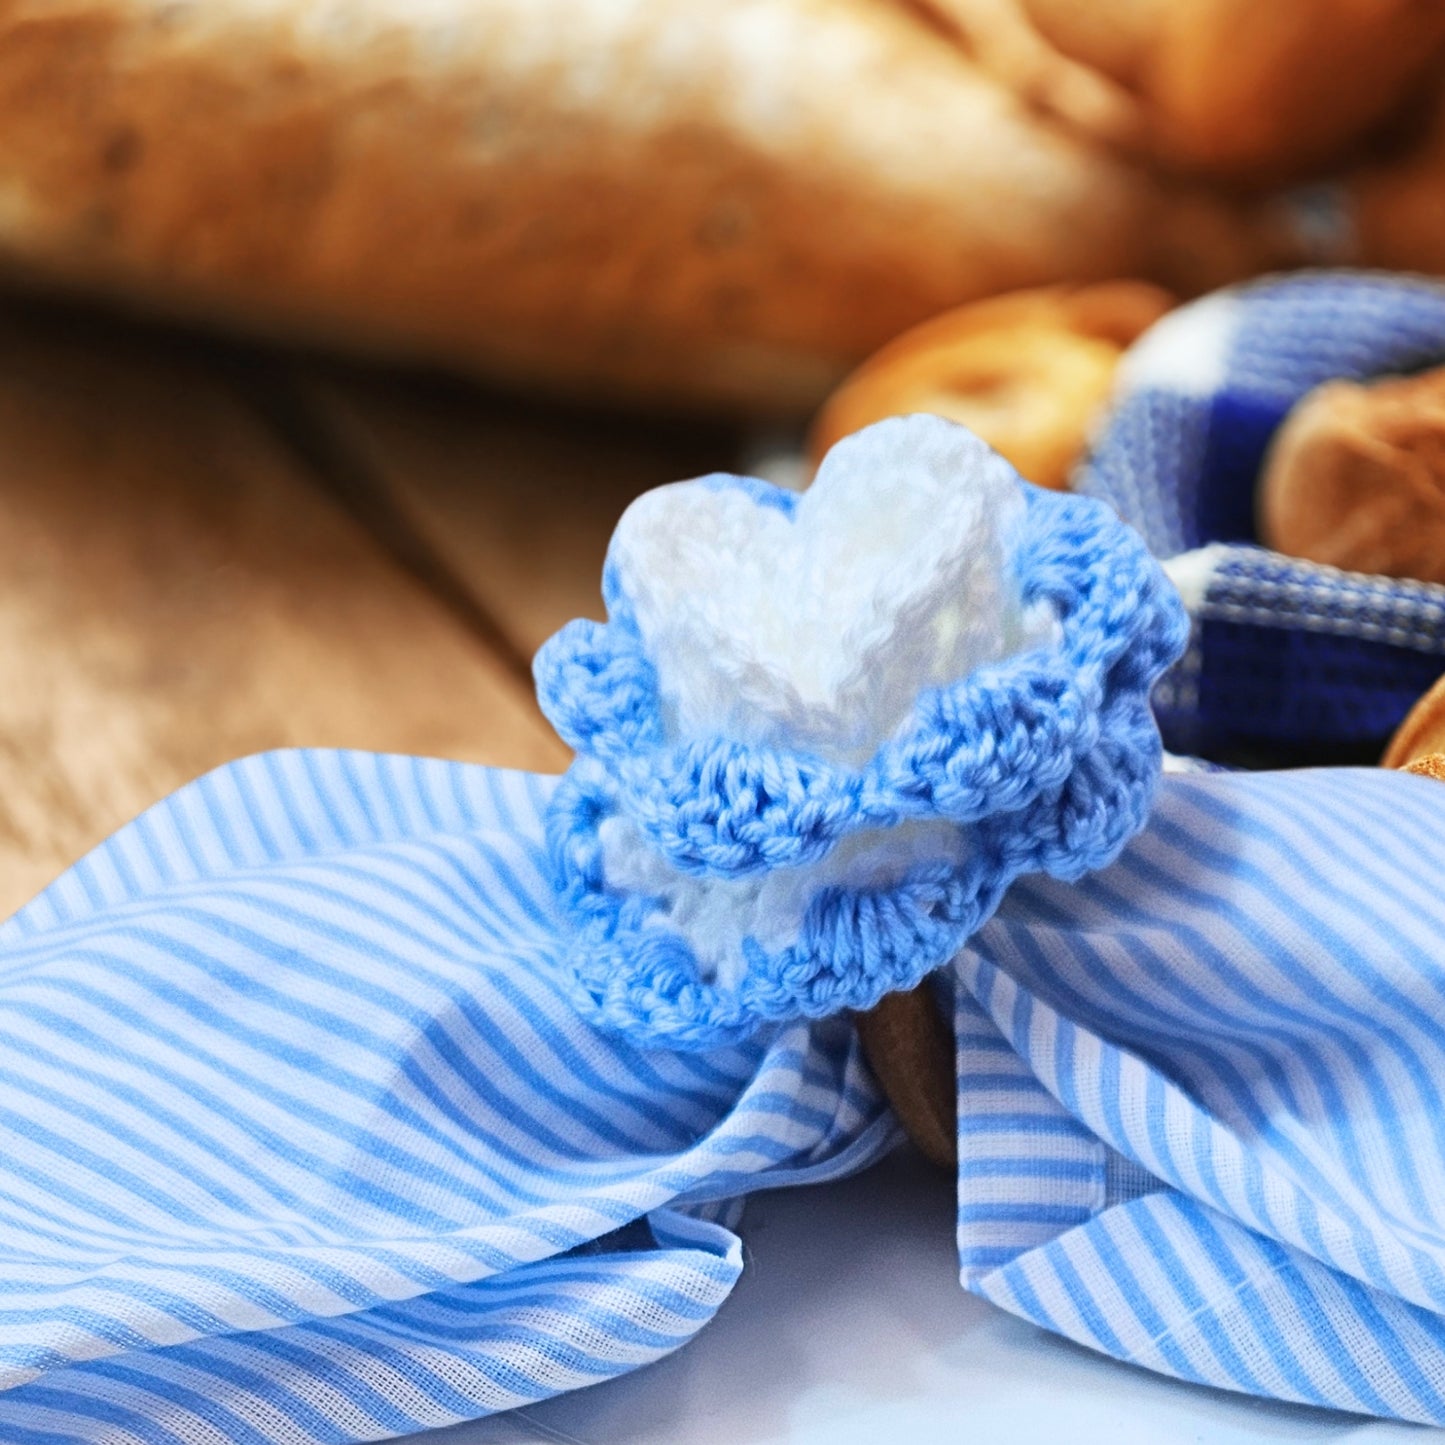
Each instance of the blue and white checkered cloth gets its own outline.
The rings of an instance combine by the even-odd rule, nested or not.
[[[0,1441],[13,1445],[312,1445],[382,1439],[503,1409],[633,1369],[687,1341],[716,1311],[741,1269],[737,1200],[751,1189],[826,1179],[868,1165],[896,1137],[843,1019],[779,1026],[753,1043],[691,1054],[643,1050],[582,1020],[564,994],[568,939],[545,863],[540,817],[556,780],[408,759],[316,751],[251,758],[201,779],[114,836],[0,931]],[[1401,773],[1340,771],[1166,777],[1152,821],[1112,867],[1076,885],[1025,879],[951,969],[959,1032],[960,1250],[964,1283],[1008,1309],[1124,1360],[1238,1390],[1441,1424],[1445,1413],[1445,786]]]
[[[1289,409],[1309,390],[1332,377],[1359,379],[1445,363],[1445,286],[1430,281],[1362,273],[1315,273],[1259,282],[1215,294],[1166,316],[1126,354],[1113,414],[1075,479],[1076,488],[1110,502],[1138,527],[1178,584],[1195,623],[1187,655],[1156,690],[1155,705],[1167,748],[1215,756],[1373,758],[1413,703],[1445,670],[1445,587],[1355,574],[1279,555],[1255,544],[1254,492],[1269,440]]]

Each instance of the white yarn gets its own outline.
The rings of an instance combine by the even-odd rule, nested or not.
[[[1243,302],[1231,291],[1222,291],[1166,314],[1145,332],[1121,361],[1115,382],[1116,392],[1160,390],[1191,397],[1207,397],[1218,390],[1224,381]]]
[[[675,739],[719,735],[861,763],[903,723],[921,690],[957,681],[979,666],[1050,639],[1057,625],[1050,615],[1021,607],[1007,560],[1025,506],[1017,477],[1010,465],[967,430],[932,416],[887,420],[842,441],[829,453],[792,519],[734,487],[686,482],[647,493],[627,509],[614,536],[609,560],[633,608],[646,651],[657,670],[666,723]]]
[[[617,815],[604,821],[599,829],[606,881],[611,887],[659,898],[664,910],[654,925],[670,928],[688,940],[704,977],[725,987],[735,987],[744,972],[743,939],[751,937],[769,953],[778,953],[798,940],[809,904],[821,889],[832,886],[886,888],[898,883],[914,864],[942,860],[961,865],[967,855],[967,837],[958,827],[931,819],[848,836],[821,861],[804,867],[782,868],[736,880],[697,877],[674,870],[641,836],[630,821]]]
[[[1163,570],[1174,585],[1186,607],[1192,612],[1198,612],[1205,602],[1210,585],[1220,564],[1229,556],[1231,549],[1228,544],[1212,543],[1178,554],[1162,562]]]
[[[1011,466],[968,430],[930,415],[881,422],[835,445],[791,519],[738,487],[707,480],[661,488],[635,501],[616,528],[609,559],[657,672],[665,722],[674,740],[719,735],[856,765],[865,760],[904,723],[921,691],[958,681],[980,666],[1055,639],[1058,622],[1047,609],[1022,606],[1009,559],[1026,508],[1019,480]],[[775,953],[797,939],[807,907],[820,888],[832,885],[888,886],[919,861],[963,858],[967,837],[949,824],[921,823],[848,839],[821,862],[736,881],[702,880],[675,873],[622,818],[601,829],[607,885],[663,899],[667,925],[686,936],[706,974],[727,985],[741,972],[744,937]]]

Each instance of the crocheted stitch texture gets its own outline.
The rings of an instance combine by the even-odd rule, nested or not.
[[[1000,555],[1017,608],[1012,624],[1023,647],[917,693],[898,726],[860,760],[792,745],[678,731],[613,556],[603,577],[609,622],[574,621],[548,641],[534,663],[540,705],[578,757],[551,803],[547,832],[559,890],[578,927],[572,950],[579,1001],[597,1020],[647,1042],[699,1048],[746,1037],[764,1023],[870,1007],[886,992],[909,987],[953,957],[1022,873],[1043,872],[1069,880],[1109,863],[1148,816],[1162,752],[1148,702],[1150,687],[1183,648],[1188,625],[1177,596],[1137,535],[1094,500],[1033,489],[1009,473],[1022,504]],[[609,885],[603,836],[619,824],[635,832],[668,868],[717,885],[820,863],[844,844],[888,852],[886,830],[897,830],[897,872],[862,884],[825,883],[806,901],[796,939],[772,948],[749,935],[730,976],[709,973],[657,894]],[[971,465],[1006,466],[975,439],[932,417],[871,427],[866,445],[896,456],[897,468],[871,479],[885,503],[923,451],[935,460],[950,446]],[[753,504],[795,519],[799,497],[750,479],[712,477],[689,486],[734,489]],[[931,856],[915,840],[941,831],[953,840]]]

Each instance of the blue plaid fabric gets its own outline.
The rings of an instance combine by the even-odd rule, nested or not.
[[[1445,587],[1348,573],[1272,553],[1254,543],[1254,491],[1270,438],[1290,408],[1311,388],[1333,377],[1364,378],[1445,363],[1445,286],[1423,280],[1356,273],[1319,273],[1256,283],[1210,296],[1164,318],[1125,356],[1115,410],[1075,480],[1078,489],[1108,501],[1138,528],[1179,585],[1193,619],[1191,645],[1154,695],[1165,746],[1183,753],[1274,758],[1369,756],[1380,748],[1419,695],[1445,670]]]

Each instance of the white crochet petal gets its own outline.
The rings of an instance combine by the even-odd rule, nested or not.
[[[1052,636],[1053,618],[1021,609],[1007,559],[1025,507],[1013,469],[968,430],[931,416],[887,420],[842,441],[829,453],[792,519],[736,487],[688,482],[650,492],[629,507],[614,536],[609,561],[634,612],[645,651],[656,668],[670,740],[721,735],[854,763],[864,760],[903,723],[920,691],[959,680],[977,667]]]
[[[667,929],[687,940],[705,982],[736,989],[746,970],[743,942],[749,938],[768,953],[778,953],[800,942],[808,909],[823,888],[885,889],[902,880],[915,865],[929,863],[962,864],[968,853],[968,840],[961,829],[939,820],[922,820],[852,835],[819,862],[740,879],[701,878],[674,870],[646,843],[630,820],[616,815],[603,821],[599,830],[606,886],[620,892],[655,897],[661,907],[648,926]]]

